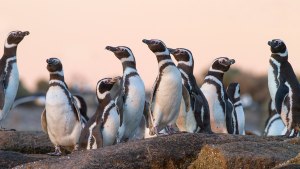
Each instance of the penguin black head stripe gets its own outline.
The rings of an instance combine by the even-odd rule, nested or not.
[[[234,59],[230,59],[226,57],[220,57],[216,59],[215,59],[210,69],[210,71],[223,72],[223,73],[228,71],[231,65],[235,63],[235,60]]]
[[[129,48],[125,46],[120,46],[114,47],[110,46],[106,46],[106,48],[105,49],[110,51],[114,53],[117,58],[123,62],[128,61],[135,62],[135,59],[133,54],[130,48]]]
[[[183,48],[178,48],[174,49],[168,48],[168,49],[170,52],[174,57],[177,61],[179,65],[181,63],[191,67],[193,67],[194,63],[191,51],[187,49]]]
[[[50,73],[59,72],[63,71],[62,70],[62,66],[61,61],[57,58],[50,58],[46,60],[47,64],[47,68]]]
[[[280,54],[284,54],[287,50],[285,43],[281,40],[279,39],[274,39],[270,41],[268,41],[268,46],[269,44],[272,53]]]
[[[155,39],[147,40],[148,39],[143,39],[142,42],[148,45],[149,49],[154,53],[157,55],[169,55],[170,53],[168,49],[164,43],[163,41]]]
[[[29,32],[27,31],[21,32],[23,31],[14,31],[10,32],[7,38],[6,42],[5,47],[9,48],[11,46],[15,46],[17,45],[22,41],[25,36],[29,35]]]
[[[97,96],[100,100],[101,99],[105,98],[106,95],[110,93],[109,92],[112,88],[115,83],[115,81],[113,79],[109,78],[104,78],[100,80],[99,80],[97,84],[96,93],[97,91]]]

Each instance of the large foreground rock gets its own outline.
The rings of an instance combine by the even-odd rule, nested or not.
[[[154,168],[197,168],[201,167],[214,168],[240,168],[245,166],[251,168],[271,168],[287,160],[296,156],[300,151],[300,146],[293,143],[287,142],[285,138],[281,137],[240,136],[219,134],[208,135],[204,134],[192,134],[184,133],[175,135],[130,142],[107,147],[96,150],[84,151],[79,151],[66,156],[47,159],[40,161],[33,162],[16,167],[19,168],[52,168],[56,169],[61,167],[68,168],[130,168]]]
[[[0,150],[11,151],[19,152],[29,154],[44,154],[54,150],[53,146],[48,137],[46,134],[40,131],[0,131]]]
[[[1,151],[0,149],[0,168],[2,169],[7,168],[11,168],[18,165],[35,161],[39,160],[43,160],[44,159],[49,157],[45,155],[31,155],[33,154],[28,155],[15,152],[7,151]]]

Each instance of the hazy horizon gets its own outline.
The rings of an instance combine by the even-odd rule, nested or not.
[[[300,1],[292,0],[288,1],[272,0],[264,0],[242,1],[238,0],[224,1],[213,0],[209,1],[192,0],[187,2],[176,0],[169,0],[161,1],[157,0],[149,1],[132,0],[124,1],[102,1],[92,0],[84,3],[78,0],[52,1],[29,0],[25,1],[5,0],[1,2],[0,19],[2,23],[0,27],[0,41],[4,42],[8,33],[13,30],[30,30],[30,35],[24,39],[19,46],[17,54],[20,77],[27,87],[33,89],[38,79],[48,79],[49,74],[46,68],[46,59],[50,57],[59,57],[63,63],[66,81],[69,85],[75,79],[94,87],[99,79],[111,76],[122,75],[122,69],[120,61],[110,52],[103,49],[108,45],[116,46],[123,45],[130,47],[135,55],[138,71],[145,83],[147,89],[151,88],[158,71],[158,65],[154,54],[141,41],[145,38],[154,38],[163,40],[167,46],[174,48],[179,47],[188,48],[193,52],[195,63],[194,73],[205,70],[216,57],[226,56],[237,60],[233,67],[255,74],[267,74],[270,51],[266,41],[276,38],[281,38],[286,42],[289,53],[289,60],[298,75],[300,71],[300,67],[296,65],[300,62],[300,53],[298,49],[300,34]]]

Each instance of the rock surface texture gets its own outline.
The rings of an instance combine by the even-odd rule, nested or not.
[[[47,136],[41,132],[0,132],[0,168],[52,168],[56,169],[61,168],[84,168],[135,168],[154,169],[163,168],[167,169],[180,168],[187,168],[191,169],[202,168],[271,168],[275,167],[280,168],[286,168],[299,167],[300,139],[289,139],[282,137],[271,137],[243,136],[219,134],[195,134],[183,133],[142,140],[138,140],[89,151],[82,150],[59,157],[51,157],[44,154],[53,151],[53,147]]]

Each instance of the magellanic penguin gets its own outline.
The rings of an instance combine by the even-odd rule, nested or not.
[[[123,74],[120,89],[116,99],[117,107],[123,115],[122,120],[120,123],[120,127],[118,133],[117,142],[124,142],[133,137],[135,132],[137,129],[142,119],[144,107],[145,99],[145,88],[144,83],[137,71],[135,58],[130,48],[123,46],[114,47],[110,46],[107,46],[106,49],[114,53],[117,58],[121,61],[123,68]]]
[[[281,39],[275,39],[268,42],[272,52],[271,57],[269,61],[270,63],[270,67],[268,75],[268,85],[272,100],[275,104],[275,108],[278,113],[280,113],[282,119],[284,123],[287,128],[287,132],[284,134],[289,137],[293,128],[294,130],[292,137],[297,136],[300,129],[300,103],[300,86],[296,76],[291,65],[288,61],[288,55],[287,48],[285,44]]]
[[[115,83],[115,78],[105,78],[98,81],[96,88],[96,93],[99,105],[94,115],[88,122],[82,132],[80,139],[80,147],[87,149],[95,149],[106,146],[116,143],[117,134],[120,124],[120,116],[116,106],[115,102],[111,96],[110,90],[111,90]]]
[[[59,59],[55,58],[48,58],[47,61],[47,68],[50,74],[49,88],[46,94],[46,100],[45,109],[42,113],[41,118],[41,123],[43,131],[47,133],[51,141],[55,146],[55,152],[48,154],[51,155],[57,156],[61,155],[61,146],[67,148],[77,150],[80,136],[83,127],[88,119],[86,119],[86,112],[80,112],[80,110],[84,110],[85,104],[82,100],[81,102],[82,98],[76,97],[73,96],[68,89],[67,85],[64,80],[63,67]],[[77,100],[79,100],[79,104]]]
[[[4,48],[4,52],[2,57],[0,60],[0,130],[6,130],[2,127],[1,123],[5,118],[12,107],[18,90],[19,82],[19,74],[17,64],[17,59],[16,55],[18,44],[22,41],[25,36],[29,35],[28,31],[21,32],[23,31],[14,31],[10,32],[5,42]]]
[[[186,131],[192,133],[198,132],[202,132],[211,133],[209,108],[208,103],[205,97],[202,92],[197,85],[196,80],[193,74],[194,64],[193,56],[191,52],[187,49],[181,48],[173,49],[169,48],[169,50],[174,57],[178,61],[177,68],[180,70],[182,79],[183,87],[182,92],[183,90],[181,105],[179,115],[176,122],[177,126],[180,131]]]
[[[234,112],[234,117],[237,122],[236,128],[236,132],[235,134],[245,135],[245,115],[240,96],[240,87],[239,83],[230,83],[227,89],[227,92],[228,96],[232,103],[234,107],[235,113]]]
[[[144,39],[143,42],[148,45],[149,48],[156,56],[159,68],[159,73],[153,87],[150,102],[151,117],[153,121],[153,126],[151,134],[159,135],[159,133],[162,129],[166,129],[167,133],[171,134],[175,132],[174,127],[179,113],[180,105],[182,97],[182,86],[181,73],[173,62],[171,58],[170,53],[168,49],[164,43],[160,40],[153,39],[149,40]]]
[[[228,71],[231,65],[235,63],[235,59],[230,59],[226,57],[220,57],[215,59],[210,67],[202,85],[201,89],[208,102],[210,110],[210,119],[212,131],[216,133],[228,133],[232,134],[236,132],[234,124],[237,124],[232,120],[234,120],[233,116],[234,112],[233,104],[229,99],[226,92],[225,88],[223,84],[223,79],[224,73]]]
[[[269,116],[267,120],[266,119],[264,134],[266,136],[275,136],[282,135],[282,131],[284,130],[285,126],[280,116],[276,111],[274,104],[272,104],[272,100],[271,99],[268,105]]]

